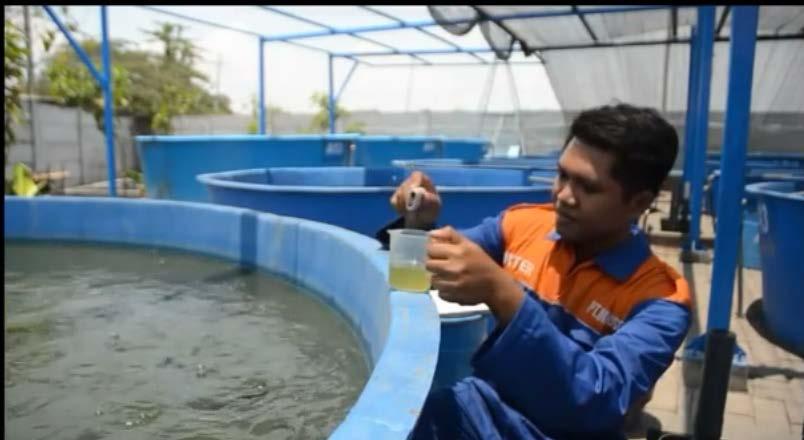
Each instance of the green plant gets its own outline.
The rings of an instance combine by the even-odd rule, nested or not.
[[[142,181],[142,174],[139,170],[129,169],[125,171],[125,176],[133,181],[140,186],[143,182]]]
[[[26,53],[22,31],[7,17],[4,21],[4,87],[5,93],[4,98],[5,128],[4,139],[5,143],[4,150],[4,168],[8,162],[8,150],[10,146],[16,139],[14,125],[18,121],[21,110],[21,103],[20,96],[22,88],[24,64]]]
[[[251,99],[251,118],[246,128],[247,134],[257,134],[259,129],[258,124],[258,117],[257,112],[258,106],[256,97],[252,96]],[[284,111],[281,107],[268,105],[265,110],[265,114],[267,131],[272,133],[274,129],[273,122],[278,115],[284,112]]]
[[[350,121],[345,128],[345,132],[350,133],[366,134],[366,127],[364,122],[358,121]]]
[[[23,163],[15,163],[12,168],[11,193],[18,196],[28,197],[32,197],[40,193],[47,185],[47,181],[43,181],[37,182],[34,178],[31,169]]]
[[[314,92],[310,99],[314,106],[317,110],[310,123],[308,130],[309,132],[318,133],[323,133],[328,131],[329,127],[329,102],[328,95],[322,92]],[[349,111],[336,103],[335,108],[335,123],[340,118],[344,118],[349,116]]]
[[[205,88],[208,79],[195,66],[199,58],[198,50],[192,41],[182,35],[183,26],[161,22],[157,28],[145,32],[162,45],[162,51],[158,54],[130,48],[122,41],[111,41],[110,46],[112,62],[113,102],[116,114],[133,117],[133,134],[173,133],[172,121],[175,116],[189,114],[231,113],[229,97],[211,94]],[[62,44],[46,62],[45,75],[38,88],[56,98],[64,105],[80,107],[92,113],[99,129],[103,129],[103,100],[101,88],[94,80],[69,46]],[[86,39],[80,44],[98,67],[100,56],[100,43],[92,39]]]

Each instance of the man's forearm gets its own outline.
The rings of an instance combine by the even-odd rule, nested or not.
[[[486,303],[500,326],[505,326],[512,320],[522,303],[525,293],[521,286],[502,269],[494,283],[494,287],[487,300]]]

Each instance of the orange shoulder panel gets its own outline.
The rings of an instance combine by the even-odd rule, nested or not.
[[[514,235],[518,238],[543,231],[543,235],[549,233],[555,225],[555,216],[554,209],[550,203],[539,204],[521,203],[513,206],[507,209],[503,216],[501,227],[504,239],[506,243],[510,243]]]
[[[657,299],[662,299],[675,302],[688,308],[692,308],[692,301],[691,294],[688,283],[678,272],[654,255],[652,255],[637,271],[632,277],[633,281],[629,282],[634,292],[643,292],[644,297],[640,300]]]

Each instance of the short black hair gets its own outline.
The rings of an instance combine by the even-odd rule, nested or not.
[[[575,137],[588,146],[612,153],[615,159],[610,174],[623,188],[625,197],[630,197],[643,190],[648,190],[657,195],[675,161],[678,150],[678,137],[675,128],[662,117],[655,109],[638,107],[627,104],[617,104],[598,107],[581,112],[572,123],[563,148]]]

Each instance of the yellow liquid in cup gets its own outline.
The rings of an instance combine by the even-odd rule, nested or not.
[[[405,265],[391,264],[389,271],[389,282],[392,288],[398,290],[414,292],[425,292],[429,291],[430,285],[430,273],[423,268],[412,265]]]

